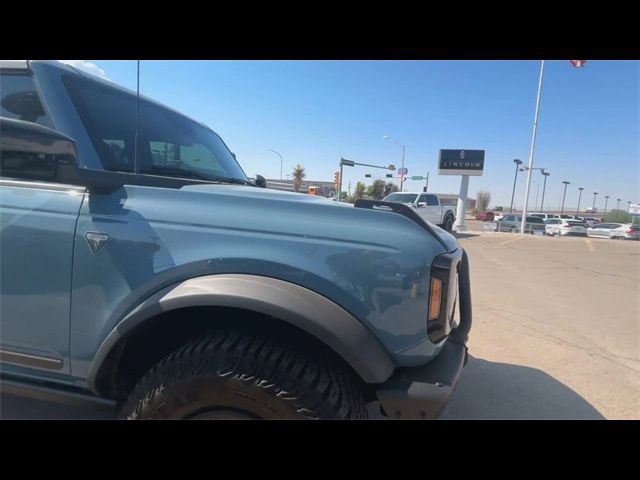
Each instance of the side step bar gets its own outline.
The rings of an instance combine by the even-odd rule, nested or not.
[[[102,398],[72,387],[64,387],[52,386],[43,382],[27,382],[4,375],[0,375],[0,393],[24,397],[71,406],[80,407],[88,407],[100,411],[114,413],[116,409],[116,402],[110,399]]]

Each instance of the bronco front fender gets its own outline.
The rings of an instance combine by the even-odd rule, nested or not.
[[[314,336],[346,361],[365,383],[381,383],[388,379],[394,370],[393,361],[379,341],[363,324],[347,311],[324,296],[301,286],[269,277],[241,274],[217,274],[193,278],[165,288],[153,295],[128,314],[109,334],[101,345],[91,365],[87,379],[90,389],[95,390],[95,382],[101,366],[109,353],[122,337],[144,322],[162,313],[187,307],[204,306],[233,307],[256,312],[285,321]]]

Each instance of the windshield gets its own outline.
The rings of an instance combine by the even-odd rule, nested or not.
[[[246,175],[220,137],[209,128],[169,109],[140,98],[137,125],[138,140],[136,149],[136,95],[75,75],[65,77],[65,83],[82,121],[106,170],[133,172],[136,157],[136,169],[138,173],[236,183],[248,183]]]
[[[418,194],[404,193],[392,193],[383,200],[389,202],[404,203],[414,203]]]

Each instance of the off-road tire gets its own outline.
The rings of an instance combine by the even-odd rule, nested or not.
[[[283,347],[275,341],[232,330],[221,330],[207,335],[180,348],[166,357],[145,374],[134,389],[120,411],[120,417],[130,419],[168,419],[209,418],[322,419],[362,419],[368,416],[360,388],[350,374],[328,360],[320,361],[299,349]]]

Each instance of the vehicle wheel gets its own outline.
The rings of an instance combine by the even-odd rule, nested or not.
[[[207,335],[176,350],[151,369],[139,382],[120,411],[120,416],[129,419],[359,419],[368,417],[361,391],[348,373],[328,364],[322,363],[301,351],[283,347],[267,339],[231,330],[223,330]]]
[[[510,227],[512,228],[508,231],[511,233],[517,233],[518,230],[514,227]]]
[[[451,215],[447,215],[443,224],[442,228],[446,231],[450,233],[452,232],[453,222],[453,218]]]

